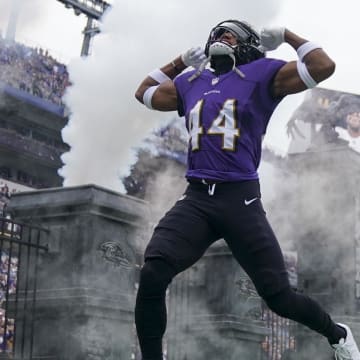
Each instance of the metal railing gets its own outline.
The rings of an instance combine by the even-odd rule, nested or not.
[[[279,316],[273,312],[263,303],[262,310],[262,319],[270,330],[270,334],[265,338],[262,344],[262,360],[286,360],[291,358],[290,354],[296,351],[296,340],[295,336],[296,330],[296,323],[288,319]]]
[[[0,218],[0,359],[34,359],[33,355],[34,339],[34,330],[36,314],[36,301],[37,275],[39,267],[40,254],[48,251],[47,240],[47,236],[48,230],[35,226],[16,222],[8,218]]]

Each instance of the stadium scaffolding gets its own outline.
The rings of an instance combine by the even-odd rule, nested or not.
[[[87,23],[85,28],[83,32],[84,34],[84,38],[82,46],[81,56],[85,56],[89,55],[90,43],[93,36],[100,32],[98,28],[94,23],[94,21],[98,21],[102,16],[106,10],[106,9],[110,7],[110,4],[102,0],[57,0],[65,5],[65,7],[74,10],[75,15],[80,16],[78,15],[83,14],[87,16]]]
[[[84,14],[88,17],[97,20],[99,20],[105,11],[110,5],[110,4],[102,0],[57,0],[64,4],[66,8],[73,8],[76,15]]]

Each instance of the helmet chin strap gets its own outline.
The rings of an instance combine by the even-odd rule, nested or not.
[[[229,54],[229,55],[233,61],[233,66],[232,70],[234,70],[241,78],[245,78],[245,74],[235,66],[236,62],[235,55],[233,53]]]
[[[233,48],[229,45],[223,42],[217,41],[212,44],[209,48],[209,55],[202,63],[198,69],[188,80],[190,82],[197,78],[205,68],[206,66],[210,61],[212,56],[222,56],[227,55],[232,59],[233,63],[232,70],[234,70],[241,78],[245,78],[245,74],[239,70],[236,66],[236,61]]]
[[[198,77],[199,77],[202,72],[205,68],[208,63],[210,62],[211,56],[209,56],[202,62],[198,69],[192,76],[188,78],[188,81],[191,82],[197,78]]]

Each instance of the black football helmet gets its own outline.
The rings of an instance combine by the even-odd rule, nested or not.
[[[216,25],[211,31],[205,47],[205,52],[206,56],[211,55],[210,46],[216,43],[221,43],[220,38],[224,32],[231,32],[237,39],[237,45],[232,47],[234,51],[233,53],[235,57],[236,63],[235,65],[240,65],[248,63],[261,58],[265,57],[265,53],[259,49],[260,43],[260,35],[246,23],[242,21],[234,20],[226,20]]]

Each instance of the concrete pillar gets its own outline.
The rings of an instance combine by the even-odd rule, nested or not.
[[[296,173],[298,178],[297,188],[289,202],[288,211],[292,211],[289,204],[293,202],[296,219],[292,225],[294,230],[294,243],[298,244],[298,258],[299,286],[300,290],[317,300],[332,316],[336,321],[348,323],[352,327],[355,337],[360,345],[360,318],[359,314],[360,298],[359,285],[360,275],[360,233],[359,229],[360,215],[360,195],[359,191],[360,177],[360,155],[348,147],[338,146],[333,146],[290,156],[292,171]],[[332,359],[332,353],[326,339],[299,326],[298,347],[298,359],[305,359],[314,358],[324,360]]]
[[[10,210],[15,220],[40,225],[49,229],[49,252],[41,257],[37,280],[37,308],[34,329],[34,357],[74,360],[105,359],[113,360],[131,359],[135,337],[133,314],[135,298],[135,283],[137,278],[143,221],[147,218],[147,207],[143,201],[92,185],[75,187],[59,188],[13,194]]]
[[[261,318],[261,301],[249,279],[234,259],[225,243],[219,242],[210,248],[202,259],[187,271],[179,275],[170,288],[168,307],[169,311],[169,327],[167,340],[169,360],[179,360],[190,359],[194,360],[223,359],[233,360],[244,359],[261,360],[261,343],[269,332]]]
[[[19,193],[12,197],[10,210],[16,220],[40,225],[49,229],[49,252],[42,256],[37,278],[37,306],[34,343],[34,355],[43,358],[54,356],[58,359],[75,360],[95,359],[108,360],[131,359],[136,340],[133,317],[138,266],[142,260],[143,245],[151,235],[143,221],[148,218],[146,202],[91,185],[77,187],[52,189]],[[231,360],[239,358],[261,360],[261,343],[269,332],[261,318],[261,301],[246,275],[236,262],[225,244],[220,242],[214,245],[197,264],[176,278],[170,288],[169,303],[169,322],[166,343],[169,360],[199,360],[225,358]],[[146,241],[142,239],[146,233]]]

